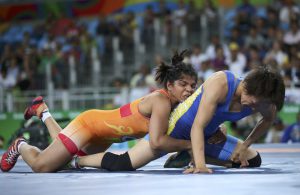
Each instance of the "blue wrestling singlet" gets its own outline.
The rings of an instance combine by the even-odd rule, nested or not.
[[[169,121],[169,126],[167,134],[174,138],[178,139],[182,139],[191,140],[190,136],[192,125],[198,109],[204,89],[200,86],[189,98],[180,104],[178,106],[171,114]],[[232,72],[228,71],[224,71],[226,75],[227,79],[228,87],[228,91],[225,102],[217,106],[214,116],[204,130],[205,141],[218,130],[219,125],[226,121],[236,121],[241,119],[247,116],[252,114],[252,109],[249,107],[245,107],[239,112],[229,112],[229,108],[232,98],[241,79],[235,77]],[[228,160],[232,153],[237,143],[237,139],[231,136],[227,135],[227,141],[223,143],[219,144],[211,144],[205,143],[205,153],[210,156],[218,158],[222,160]]]

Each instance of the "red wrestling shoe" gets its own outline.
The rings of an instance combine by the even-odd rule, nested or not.
[[[49,109],[48,108],[44,101],[42,96],[39,96],[34,99],[33,100],[30,106],[27,107],[24,113],[24,119],[27,120],[28,120],[33,117],[31,116],[36,116],[40,118],[42,117],[42,113],[45,109]]]
[[[3,172],[7,172],[12,169],[17,161],[18,158],[20,154],[18,150],[19,143],[26,142],[26,140],[22,137],[18,137],[20,138],[17,138],[3,155],[1,161],[1,169]]]

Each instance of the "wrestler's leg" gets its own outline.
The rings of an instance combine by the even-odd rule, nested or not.
[[[81,152],[86,155],[91,155],[104,152],[113,144],[111,143],[109,143],[105,142],[105,143],[102,141],[92,141],[90,142],[85,146],[81,149]]]
[[[79,157],[78,162],[79,166],[85,167],[104,168],[113,171],[129,171],[134,170],[141,167],[145,165],[151,161],[159,158],[162,154],[161,152],[153,150],[150,146],[149,142],[143,139],[141,139],[136,145],[127,152],[123,154],[119,155],[120,154],[114,154],[110,152],[101,153],[82,157]]]
[[[87,154],[86,155],[78,156],[76,160],[77,166],[82,167],[86,167],[101,168],[101,162],[106,150],[112,145],[110,144],[99,143],[96,145],[89,145],[83,148],[82,149],[83,152]]]
[[[142,139],[132,148],[127,152],[120,155],[118,155],[108,152],[104,154],[102,159],[101,166],[101,167],[110,171],[132,171],[145,165],[151,161],[163,155],[164,153],[159,152],[152,149],[149,142],[143,139]]]
[[[53,141],[56,138],[60,131],[61,132],[63,130],[52,116],[48,118],[44,121],[44,123],[46,126]]]
[[[205,148],[205,153],[208,158],[206,158],[206,163],[211,164],[228,167],[239,167],[239,166],[230,160],[233,153],[237,150],[239,150],[242,145],[243,142],[232,136],[228,135],[227,134],[227,138],[225,142],[217,144],[208,144],[206,141]],[[249,167],[256,167],[260,166],[259,160],[260,161],[261,160],[259,155],[258,152],[251,148],[248,148],[246,152],[248,152],[246,154],[247,160],[250,162],[254,162],[249,164]]]
[[[80,115],[71,122],[65,129],[61,131],[52,143],[43,151],[41,151],[37,148],[33,146],[27,145],[29,144],[24,144],[20,146],[20,152],[23,158],[32,169],[36,172],[51,172],[55,171],[65,164],[71,160],[72,156],[76,154],[79,150],[88,144],[91,139],[92,141],[93,134],[89,130],[84,122],[84,117],[89,117],[87,112]]]
[[[135,146],[131,148],[128,152],[131,162],[133,168],[136,169],[137,169],[160,157],[164,155],[165,153],[162,152],[157,150],[152,149],[150,145],[149,141],[145,140],[146,139],[141,139]]]
[[[24,161],[31,167],[34,172],[53,172],[60,168],[60,167],[64,165],[71,160],[72,156],[61,141],[62,140],[56,139],[46,148],[46,149],[42,151],[37,148],[37,147],[29,145],[30,144],[22,144],[20,148],[20,153]]]
[[[205,160],[207,164],[209,164],[227,167],[229,168],[234,167],[238,167],[238,163],[233,163],[230,159],[235,150],[237,150],[241,147],[242,143],[242,141],[232,136],[228,135],[226,136],[226,140],[227,141],[216,144],[211,144],[206,141],[205,146]],[[192,159],[188,152],[187,151],[183,151],[169,157],[164,166],[166,168],[181,168],[187,166]],[[260,158],[260,157],[257,152],[253,149],[248,147],[247,152],[247,158],[248,160],[252,160],[252,167],[257,166],[258,166],[257,162],[259,162]]]
[[[48,107],[45,102],[42,96],[39,96],[32,100],[32,103],[26,108],[24,112],[24,116],[25,120],[29,120],[31,117],[36,116],[42,120],[46,126],[53,141],[55,139],[60,131],[62,131],[62,129],[54,119],[51,115],[49,111]]]

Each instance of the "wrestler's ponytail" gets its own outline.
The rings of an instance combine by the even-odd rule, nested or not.
[[[178,53],[178,51],[176,51],[171,59],[171,64],[168,64],[164,62],[161,63],[156,70],[156,75],[155,79],[158,83],[163,85],[165,89],[168,82],[174,83],[173,82],[180,79],[183,75],[187,75],[195,78],[196,82],[197,80],[197,74],[193,67],[189,64],[182,62],[184,61],[184,57],[188,54],[188,50],[183,50],[182,52]]]
[[[188,52],[187,48],[186,50],[184,50],[179,54],[177,50],[175,52],[171,60],[172,65],[175,66],[178,64],[182,63],[186,54],[188,53]]]
[[[171,71],[172,67],[164,62],[160,62],[162,63],[156,68],[156,72],[155,79],[159,84],[163,84],[165,87],[165,83],[169,80],[168,76],[169,78],[169,72]]]

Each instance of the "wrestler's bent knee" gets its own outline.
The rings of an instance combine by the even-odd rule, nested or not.
[[[260,167],[262,162],[262,160],[260,155],[257,151],[257,155],[253,158],[248,160],[249,165],[246,167],[253,167],[251,168],[256,167]],[[241,164],[242,163],[238,163],[232,162],[232,168],[239,168]]]
[[[106,170],[113,171],[132,171],[136,170],[132,167],[132,165],[128,152],[125,153],[120,155],[115,154],[108,152],[106,152],[103,157],[101,164],[101,168],[108,169]]]

